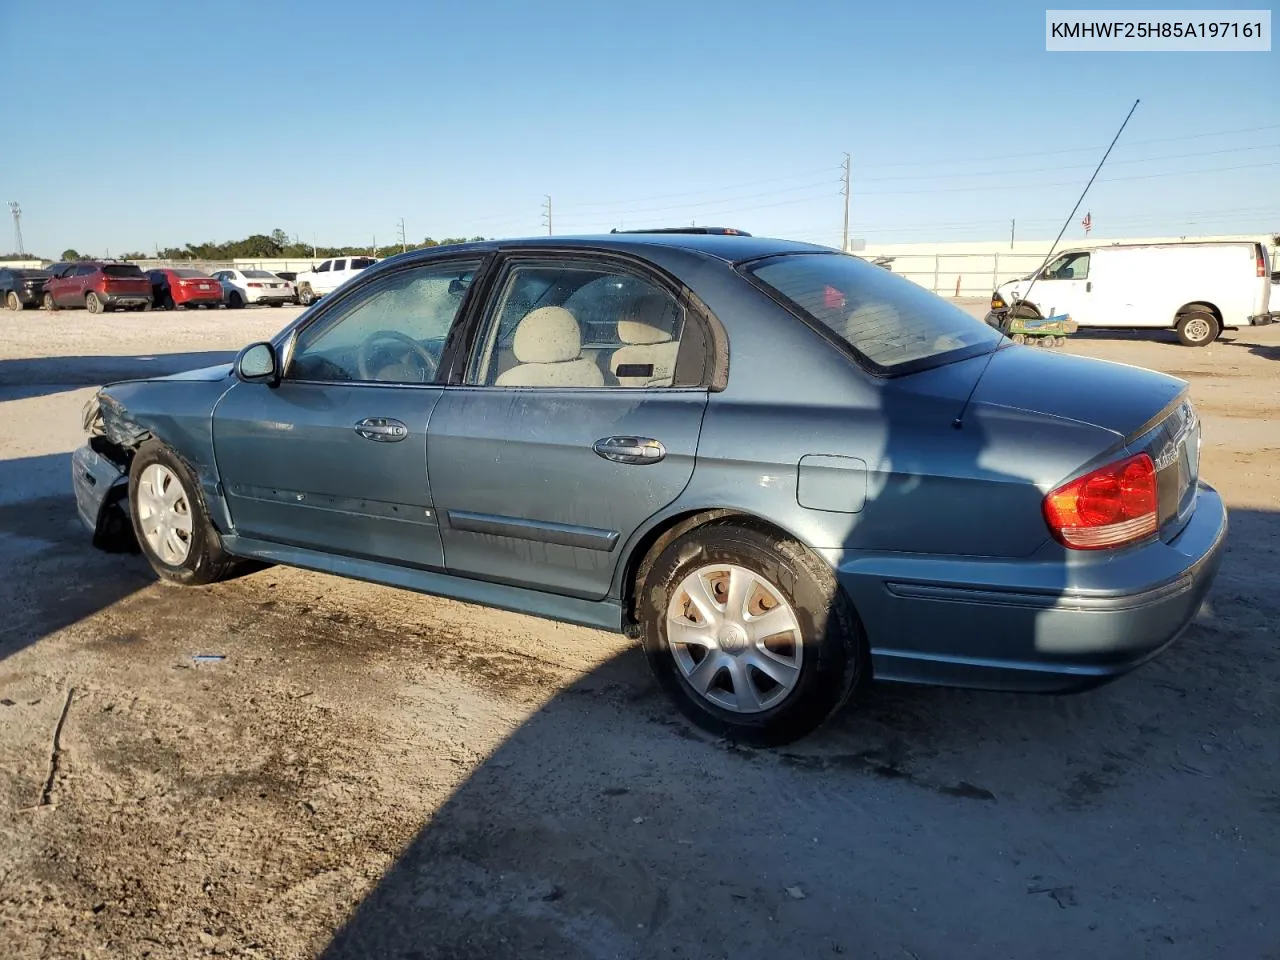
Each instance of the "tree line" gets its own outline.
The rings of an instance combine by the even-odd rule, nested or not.
[[[420,243],[393,244],[376,248],[371,245],[327,246],[314,246],[292,240],[284,230],[277,228],[269,234],[254,234],[238,241],[191,243],[150,252],[132,251],[116,255],[115,260],[143,260],[156,258],[167,260],[226,261],[238,259],[276,259],[314,260],[344,256],[389,256],[404,250],[414,250],[484,240],[484,236],[464,237],[449,237],[439,240],[427,236]],[[95,259],[94,255],[82,253],[72,247],[62,252],[60,260],[65,262]],[[43,259],[27,253],[22,259]],[[0,259],[18,259],[17,253]]]

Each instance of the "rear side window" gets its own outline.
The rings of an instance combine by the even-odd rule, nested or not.
[[[785,255],[747,265],[744,270],[805,319],[835,336],[877,373],[904,373],[987,352],[998,345],[1003,336],[990,326],[913,283],[852,255],[834,253]]]
[[[112,277],[143,277],[143,273],[137,265],[131,264],[109,264],[102,268],[104,275]]]
[[[75,269],[74,274],[76,276],[85,276],[92,275],[99,269],[91,265],[81,265]]]
[[[355,258],[351,260],[351,269],[364,269],[371,266],[376,262],[372,259],[368,258]]]
[[[340,259],[333,262],[333,271],[341,271],[346,269],[346,259]]]

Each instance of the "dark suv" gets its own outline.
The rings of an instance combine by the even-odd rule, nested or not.
[[[11,310],[18,311],[30,306],[40,305],[43,289],[51,274],[46,270],[38,269],[3,268],[0,272],[0,300]]]
[[[56,265],[51,277],[45,284],[43,302],[46,310],[85,307],[92,313],[100,313],[116,309],[149,310],[152,305],[152,283],[136,264],[126,263],[87,261],[77,263]]]

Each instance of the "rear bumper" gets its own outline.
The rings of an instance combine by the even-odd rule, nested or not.
[[[286,290],[270,290],[265,292],[251,291],[246,299],[247,303],[258,304],[279,303],[283,304],[292,302],[294,298],[294,294],[290,291]]]
[[[1201,484],[1195,513],[1180,534],[1169,543],[1157,542],[1098,561],[1072,565],[1038,562],[920,558],[847,559],[837,567],[837,576],[859,610],[871,644],[874,674],[878,679],[1033,692],[1067,692],[1095,686],[1126,673],[1153,658],[1178,637],[1195,616],[1217,573],[1228,524],[1223,500],[1212,488]]]
[[[1249,318],[1250,325],[1256,326],[1267,325],[1276,322],[1280,322],[1280,311],[1272,311],[1272,312],[1256,315]]]
[[[144,293],[130,293],[102,292],[97,295],[107,307],[122,307],[139,306],[152,303],[152,295],[150,291]]]

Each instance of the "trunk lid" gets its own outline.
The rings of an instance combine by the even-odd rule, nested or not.
[[[1116,442],[1134,453],[1145,452],[1150,456],[1157,470],[1161,538],[1167,540],[1177,535],[1194,511],[1199,471],[1200,423],[1187,396],[1189,385],[1183,380],[1143,368],[1027,347],[1006,347],[998,350],[974,391],[973,402],[1016,409],[1096,426],[1114,433]]]

